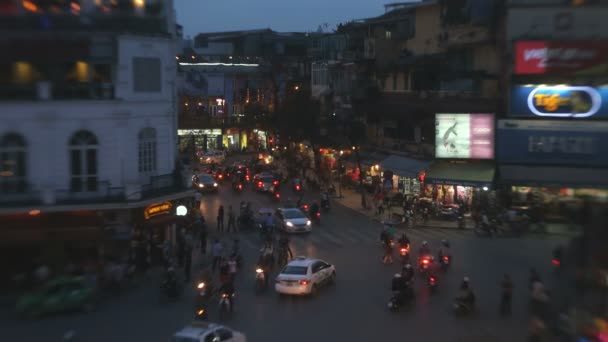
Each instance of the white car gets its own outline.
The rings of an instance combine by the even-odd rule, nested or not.
[[[332,284],[335,282],[336,274],[335,266],[319,259],[309,258],[300,256],[291,261],[284,267],[276,278],[275,283],[275,291],[280,294],[297,295],[314,295],[318,288],[327,284]]]
[[[212,323],[204,322],[194,322],[174,334],[170,340],[170,342],[246,342],[246,336],[242,333],[236,331],[224,326]]]
[[[312,228],[312,224],[309,218],[300,209],[296,208],[278,208],[275,214],[276,223],[278,227],[286,232],[291,233],[306,233],[311,232]]]

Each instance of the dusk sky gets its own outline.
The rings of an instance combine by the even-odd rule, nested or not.
[[[315,31],[319,26],[327,22],[329,32],[339,23],[379,15],[384,13],[384,4],[398,1],[384,0],[245,0],[175,0],[178,22],[184,26],[184,36],[192,36],[201,32],[207,32],[270,28],[276,31]]]

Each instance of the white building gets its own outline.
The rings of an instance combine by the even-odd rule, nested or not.
[[[46,233],[26,235],[9,227],[29,218],[52,213],[63,213],[69,222],[72,214],[79,217],[86,213],[103,218],[99,228],[107,231],[109,226],[128,228],[137,225],[149,204],[169,202],[190,196],[183,178],[176,170],[177,151],[176,90],[176,57],[175,16],[172,0],[133,0],[131,8],[115,8],[110,1],[80,1],[82,7],[72,7],[70,12],[48,15],[45,30],[39,29],[45,2],[31,1],[27,2],[15,1],[15,11],[0,14],[0,45],[4,56],[0,58],[0,66],[11,72],[0,75],[0,220],[0,240],[31,244],[44,239],[53,228],[43,225],[35,229]],[[56,232],[52,234],[60,241],[65,234]]]

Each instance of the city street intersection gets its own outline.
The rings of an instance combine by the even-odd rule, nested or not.
[[[521,238],[478,238],[470,230],[415,228],[407,230],[415,252],[423,240],[427,240],[435,254],[441,239],[448,239],[452,246],[453,264],[444,276],[440,274],[438,292],[431,296],[418,276],[415,283],[417,297],[415,306],[395,313],[389,312],[386,305],[390,296],[390,282],[392,275],[400,270],[399,262],[387,266],[381,263],[382,251],[379,238],[381,225],[367,217],[334,203],[331,211],[321,216],[321,226],[314,226],[311,235],[291,236],[291,247],[295,254],[321,258],[336,265],[337,281],[335,286],[324,288],[313,298],[280,298],[271,287],[261,295],[254,294],[254,264],[261,246],[259,235],[251,232],[238,233],[245,263],[236,280],[235,314],[221,323],[245,333],[250,341],[353,341],[523,341],[527,331],[528,269],[535,266],[550,289],[558,280],[551,272],[551,250],[564,239],[548,236],[532,236]],[[79,341],[166,341],[176,331],[187,324],[193,317],[194,280],[185,287],[184,295],[175,303],[159,304],[160,272],[156,271],[136,288],[118,297],[106,297],[95,312],[55,316],[33,321],[18,320],[9,307],[0,311],[0,329],[3,341],[59,341],[64,331],[75,329]],[[201,206],[209,227],[210,237],[219,236],[228,249],[235,234],[215,234],[215,218],[219,205],[232,205],[238,213],[240,201],[250,201],[255,209],[277,207],[267,195],[254,193],[249,187],[241,194],[234,194],[228,185],[223,185],[219,194],[204,194]],[[463,276],[469,276],[477,297],[480,314],[474,318],[457,318],[451,311],[451,304]],[[504,273],[510,273],[515,285],[512,318],[498,317],[499,284]],[[195,260],[193,274],[200,270],[200,264],[208,262],[208,256],[201,257],[198,247],[194,253]],[[217,308],[211,306],[210,321],[218,321]],[[297,199],[285,185],[283,197]],[[318,200],[318,196],[307,194],[304,201]]]

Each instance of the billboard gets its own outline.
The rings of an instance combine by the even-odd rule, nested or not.
[[[512,88],[510,102],[510,116],[544,117],[549,118],[593,118],[608,117],[608,87],[569,86],[561,85],[557,86],[535,85],[530,86],[516,86]]]
[[[608,167],[608,122],[581,122],[550,120],[499,120],[497,130],[497,141],[496,156],[499,163],[506,164],[540,165],[549,166],[575,166]]]
[[[435,158],[441,158],[466,159],[494,159],[494,114],[436,114],[435,120],[436,132],[436,136],[435,141],[436,149]]]
[[[519,75],[558,74],[563,74],[575,75],[581,73],[597,73],[602,70],[606,71],[608,68],[608,42],[604,41],[520,41],[515,43],[515,60],[514,73]]]

